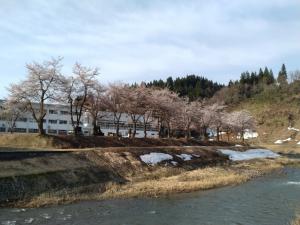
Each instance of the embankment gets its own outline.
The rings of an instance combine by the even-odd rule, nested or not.
[[[12,149],[16,148],[29,149],[65,149],[84,148],[107,147],[143,147],[166,146],[224,146],[233,145],[232,143],[222,142],[201,141],[193,139],[187,140],[183,138],[181,139],[165,138],[167,139],[144,138],[138,138],[132,139],[128,138],[106,137],[82,136],[74,137],[76,136],[54,136],[48,135],[44,136],[40,136],[36,134],[0,134],[0,149]]]
[[[227,157],[220,154],[211,147],[169,147],[127,148],[122,147],[118,148],[108,148],[95,150],[69,151],[5,151],[0,152],[0,201],[2,205],[14,205],[19,204],[24,205],[38,198],[39,202],[35,201],[34,206],[76,200],[82,198],[82,196],[93,196],[113,190],[115,187],[119,187],[137,182],[143,182],[147,180],[155,180],[165,177],[169,177],[207,166],[224,165],[228,163]],[[154,166],[149,165],[141,161],[140,155],[152,152],[165,153],[174,156],[172,161],[164,161]],[[177,156],[183,153],[197,156],[188,161]],[[38,196],[52,196],[47,199],[46,197],[41,198]]]

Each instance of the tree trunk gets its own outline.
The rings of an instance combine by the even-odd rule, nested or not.
[[[144,138],[147,138],[147,125],[148,124],[144,123]]]
[[[219,132],[219,127],[217,127],[217,139],[218,143],[220,139]]]
[[[241,136],[243,143],[245,141],[244,136],[244,131],[241,132]]]
[[[93,123],[93,135],[96,136],[98,135],[98,128],[96,120],[93,120],[92,125]]]
[[[132,137],[135,138],[136,134],[136,130],[137,122],[135,121],[133,125],[133,133]]]
[[[207,126],[203,127],[203,132],[205,140],[207,141],[208,139],[207,131],[207,127],[205,127]]]
[[[116,125],[116,134],[118,138],[119,136],[119,122],[117,122]]]
[[[170,123],[168,123],[168,138],[172,137],[171,136],[170,134],[171,130],[170,127]]]
[[[43,128],[43,119],[39,119],[38,124],[39,135],[45,135],[45,132]]]
[[[190,137],[190,127],[188,127],[186,128],[186,132],[185,137],[187,141]]]

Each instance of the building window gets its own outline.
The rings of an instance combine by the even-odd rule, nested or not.
[[[57,124],[57,120],[48,120],[48,123],[51,124]]]
[[[27,131],[27,129],[25,128],[15,128],[14,127],[13,132],[20,133],[26,133]],[[8,131],[9,132],[12,130],[9,128]]]
[[[48,130],[48,134],[57,134],[57,130],[49,129]]]
[[[56,110],[49,110],[49,114],[58,114],[58,111]]]
[[[60,111],[60,114],[63,115],[68,115],[70,113],[67,111]]]
[[[18,118],[17,121],[20,122],[27,122],[27,118]]]
[[[6,128],[4,127],[0,127],[0,132],[6,132]]]
[[[47,120],[45,119],[43,119],[43,123],[47,123]]]
[[[59,120],[59,124],[67,124],[69,122],[66,120]]]
[[[38,129],[28,129],[28,132],[31,133],[38,133]]]
[[[67,135],[67,130],[58,130],[58,134],[61,135]]]

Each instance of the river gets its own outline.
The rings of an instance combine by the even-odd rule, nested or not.
[[[183,194],[173,195],[169,197],[150,199],[131,199],[100,201],[90,201],[44,208],[28,209],[10,209],[4,208],[0,209],[0,225],[29,224],[48,225],[97,225],[101,224],[108,225],[197,225],[286,225],[293,218],[296,212],[300,212],[300,168],[285,168],[284,170],[262,177],[253,180],[239,186],[219,188],[213,190]]]

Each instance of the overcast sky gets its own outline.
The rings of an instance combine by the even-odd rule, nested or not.
[[[116,81],[133,82],[148,81],[161,78],[183,76],[190,74],[202,75],[219,82],[225,83],[232,79],[237,79],[242,71],[249,70],[256,70],[260,67],[268,66],[273,68],[276,73],[282,63],[286,64],[288,70],[300,69],[300,0],[202,0],[105,0],[50,0],[0,0],[0,97],[1,99],[7,94],[5,89],[10,83],[19,81],[26,76],[25,64],[34,61],[42,61],[48,59],[52,56],[64,56],[64,73],[70,74],[73,64],[77,61],[88,66],[96,66],[100,68],[101,75],[99,79],[106,83]]]

